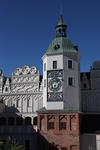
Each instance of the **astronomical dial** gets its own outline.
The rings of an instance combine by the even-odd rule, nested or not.
[[[49,83],[49,87],[51,91],[56,91],[60,90],[61,86],[61,80],[58,78],[54,78],[50,80]]]

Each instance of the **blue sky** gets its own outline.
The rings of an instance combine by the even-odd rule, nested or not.
[[[32,66],[36,66],[39,70],[42,75],[42,62],[41,58],[44,53],[47,49],[50,43],[55,37],[55,27],[58,21],[60,14],[63,13],[63,17],[68,26],[67,33],[73,44],[78,45],[79,50],[81,54],[81,71],[88,71],[94,60],[100,60],[100,0],[0,0],[0,67],[3,71],[4,75],[10,76],[16,67],[21,67],[25,64]],[[63,5],[63,9],[61,9],[60,3],[64,4]]]

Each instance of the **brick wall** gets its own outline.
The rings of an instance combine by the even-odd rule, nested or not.
[[[80,135],[79,137],[80,132],[79,127],[79,114],[77,113],[44,113],[38,113],[38,145],[38,149],[41,150],[50,150],[79,150],[80,148]]]

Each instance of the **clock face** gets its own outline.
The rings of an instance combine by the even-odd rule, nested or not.
[[[61,80],[58,78],[54,78],[50,80],[49,83],[49,87],[51,91],[56,91],[60,90],[61,86]]]
[[[63,89],[62,91],[63,87],[62,89],[63,82],[62,84],[63,79],[62,81],[63,77],[63,70],[51,70],[47,72],[47,77],[48,89],[47,100],[50,101],[62,101],[63,99]]]

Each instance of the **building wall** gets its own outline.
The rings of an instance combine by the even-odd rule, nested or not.
[[[44,55],[43,60],[43,64],[46,64],[46,68],[45,72],[43,67],[43,83],[45,79],[46,81],[46,85],[43,89],[43,96],[44,106],[48,109],[65,109],[70,110],[79,111],[81,106],[80,88],[80,70],[79,68],[80,64],[80,60],[79,55],[80,54],[76,53],[77,54],[69,53],[65,55],[65,54],[48,55]],[[47,71],[48,71],[52,70],[63,70],[62,88],[63,98],[63,102],[48,102],[47,98],[48,86],[47,80],[48,82],[47,75]],[[71,77],[73,78],[73,85],[71,86],[68,85],[68,78]],[[68,68],[68,60],[72,60],[72,68]],[[53,61],[57,61],[57,68],[55,69],[53,69]],[[74,96],[74,100],[73,98]]]
[[[96,134],[84,134],[86,133],[82,134],[80,140],[81,138],[81,150],[98,150],[100,149],[97,149],[96,142]]]
[[[80,63],[79,54],[77,53],[78,54],[69,53],[68,55],[67,53],[65,57],[64,55],[64,61],[63,59],[64,66],[63,64],[64,68],[64,79],[63,84],[64,86],[63,85],[64,97],[64,109],[71,111],[80,111],[81,109],[81,104],[80,89],[80,71],[79,67]],[[73,81],[73,85],[71,86],[68,85],[68,78],[71,77],[72,77]],[[68,60],[72,60],[72,68],[68,68]]]
[[[89,73],[83,73],[81,80],[81,88],[82,104],[82,111],[85,112],[100,112],[100,63],[96,62],[94,62],[91,69]]]
[[[98,90],[100,90],[100,69],[96,69],[94,68],[90,70],[91,80],[91,89]]]
[[[84,133],[83,135],[82,133],[80,140],[81,138],[81,150],[100,150],[100,134],[92,133],[88,134],[90,133]]]
[[[82,91],[82,105],[83,109],[82,107],[83,112],[100,112],[100,90],[86,90]]]
[[[43,107],[43,99],[42,86],[42,82],[40,79],[40,75],[38,70],[34,67],[28,68],[30,67],[26,65],[21,68],[16,68],[11,77],[7,78],[2,75],[0,77],[1,78],[0,82],[1,88],[0,95],[0,99],[4,102],[5,106],[5,110],[0,114],[0,140],[7,140],[8,135],[9,136],[13,139],[13,138],[17,139],[18,143],[21,144],[25,144],[25,142],[28,142],[30,148],[26,150],[31,150],[35,149],[36,150],[37,142],[37,115],[36,111]],[[19,122],[18,124],[18,118],[21,118],[22,122]]]
[[[39,145],[38,149],[44,150],[52,148],[60,150],[79,150],[80,148],[80,142],[79,119],[79,114],[77,113],[42,113],[38,113],[38,132],[39,136],[38,143],[39,141],[38,145]]]
[[[57,61],[57,70],[63,69],[63,55],[62,54],[60,55],[44,55],[43,60],[43,67],[45,63],[46,65],[46,69],[44,72],[44,66],[43,69],[43,86],[44,86],[44,80],[46,80],[46,87],[44,87],[43,88],[43,106],[47,108],[48,109],[63,109],[63,102],[53,102],[55,101],[51,102],[48,102],[47,97],[48,90],[48,86],[47,83],[48,85],[47,80],[47,71],[53,70],[53,61]]]
[[[13,74],[10,78],[5,78],[5,82],[2,83],[2,90],[3,88],[1,95],[0,93],[0,97],[6,105],[8,107],[12,107],[16,108],[19,112],[20,113],[23,115],[27,114],[30,115],[33,113],[36,113],[36,111],[43,107],[43,95],[41,90],[40,92],[40,76],[38,71],[35,66],[30,68],[26,65],[21,68],[16,68]],[[2,76],[1,77],[2,79]]]

